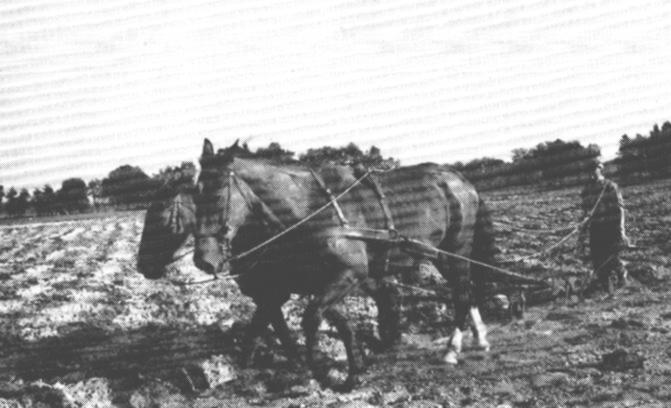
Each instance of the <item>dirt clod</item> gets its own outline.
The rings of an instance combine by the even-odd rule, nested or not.
[[[552,373],[540,374],[532,376],[530,380],[532,386],[536,388],[540,388],[556,386],[560,386],[568,383],[570,376],[565,373],[559,372],[557,373]]]
[[[637,353],[627,351],[623,349],[619,349],[610,353],[604,354],[599,367],[603,370],[612,371],[625,371],[633,369],[640,369],[644,367],[645,358]]]

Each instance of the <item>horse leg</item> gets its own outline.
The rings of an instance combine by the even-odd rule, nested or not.
[[[269,318],[274,330],[280,341],[289,360],[293,362],[300,362],[300,355],[298,351],[298,347],[296,342],[292,335],[285,318],[280,307],[279,306],[271,309],[269,313]]]
[[[388,349],[400,340],[400,330],[399,326],[400,320],[400,308],[398,302],[398,294],[393,285],[384,279],[367,279],[364,283],[363,288],[366,293],[374,299],[378,309],[378,329],[380,340],[380,350]]]
[[[462,350],[463,330],[465,330],[468,322],[468,318],[471,307],[471,293],[470,266],[468,261],[450,259],[447,266],[444,262],[439,262],[436,266],[439,271],[450,283],[452,287],[455,311],[455,326],[449,341],[447,352],[443,359],[446,364],[456,365],[458,362],[458,356]]]
[[[313,299],[305,309],[301,325],[305,335],[306,355],[306,360],[309,367],[314,370],[315,358],[317,351],[317,332],[322,320],[322,311],[318,304]]]
[[[346,382],[342,385],[341,389],[351,389],[357,382],[357,375],[363,371],[363,359],[356,347],[357,343],[356,336],[349,323],[342,312],[335,306],[326,309],[323,315],[328,320],[335,326],[345,346],[348,362],[348,376]]]
[[[487,332],[487,328],[483,321],[478,307],[474,305],[469,310],[472,323],[471,328],[473,335],[473,347],[480,350],[487,351],[487,353],[490,349],[490,343],[486,338]]]
[[[473,340],[472,344],[474,348],[485,351],[490,351],[490,344],[486,338],[487,332],[487,328],[482,319],[478,306],[482,304],[483,300],[485,275],[483,271],[481,271],[477,265],[471,265],[472,289],[472,297],[473,301],[469,310],[471,319],[471,330],[473,334]]]
[[[263,302],[256,302],[257,306],[251,321],[249,325],[242,345],[241,364],[244,367],[248,366],[252,362],[253,356],[258,346],[258,338],[262,333],[264,328],[268,326],[271,310],[272,308],[269,303]]]
[[[354,270],[347,270],[336,281],[324,287],[324,295],[314,297],[305,310],[302,323],[305,334],[307,353],[307,362],[316,378],[332,386],[326,379],[326,373],[322,372],[317,365],[316,355],[318,351],[317,332],[324,316],[335,325],[347,351],[348,363],[348,377],[342,387],[349,388],[357,382],[356,375],[361,369],[362,365],[358,360],[356,352],[358,348],[355,335],[345,317],[333,305],[342,300],[359,282],[355,277]]]

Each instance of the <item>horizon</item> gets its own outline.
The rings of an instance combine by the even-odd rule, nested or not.
[[[174,167],[181,165],[184,162],[190,162],[195,165],[198,172],[200,171],[199,157],[192,159],[186,159],[167,164],[158,168],[154,171],[148,171],[141,166],[129,162],[111,169],[100,176],[88,178],[75,175],[66,177],[53,183],[46,183],[28,186],[18,185],[0,184],[5,190],[5,194],[12,186],[18,192],[25,188],[32,194],[35,189],[43,190],[46,185],[48,185],[56,190],[60,187],[62,182],[71,178],[80,178],[87,183],[95,179],[101,180],[107,177],[110,172],[122,166],[127,165],[134,167],[139,167],[148,177],[155,177],[159,171],[164,169],[169,166]],[[512,164],[512,150],[507,157],[490,157],[486,156],[478,157],[474,157],[460,162],[466,164],[473,160],[487,158],[491,158],[503,160],[507,164]],[[606,164],[611,162],[617,158],[616,153],[610,158],[605,158],[602,150],[601,153],[601,161]],[[364,153],[375,145],[365,146],[356,146]],[[461,161],[454,161],[450,162],[436,162],[436,164],[443,165],[453,165]],[[307,151],[302,152],[294,152],[293,159],[299,159],[299,157]],[[261,146],[249,147],[252,152],[259,148],[268,147],[268,145]],[[381,151],[381,155],[385,158],[398,159],[388,155]],[[523,147],[514,147],[513,149],[523,148],[528,149],[536,147],[538,144],[533,146]],[[330,147],[343,147],[352,142]],[[224,148],[229,146],[215,146],[215,149]],[[557,139],[540,142],[542,143],[555,141]],[[566,142],[571,142],[575,140],[563,140]],[[322,146],[317,146],[314,148],[326,147],[326,145]],[[589,144],[581,144],[586,148]],[[400,161],[400,166],[406,165]],[[283,149],[290,150],[286,148],[280,144]],[[245,141],[240,142],[245,144]]]
[[[150,176],[164,167],[198,159],[205,136],[218,148],[249,139],[252,150],[275,142],[299,155],[308,149],[354,143],[364,151],[375,144],[385,157],[395,157],[405,166],[429,160],[441,164],[490,157],[509,161],[514,148],[527,148],[558,139],[600,145],[603,161],[615,159],[621,135],[647,135],[653,126],[671,120],[671,78],[666,68],[671,61],[667,39],[671,37],[671,2],[650,0],[634,4],[624,0],[587,2],[570,0],[557,4],[540,0],[432,2],[393,1],[335,1],[319,4],[303,0],[288,0],[280,4],[267,0],[235,4],[199,0],[186,5],[178,0],[94,3],[81,0],[48,4],[30,0],[17,5],[8,0],[0,0],[0,175],[1,185],[32,190],[49,184],[56,189],[65,178],[100,179],[122,164],[137,166]]]

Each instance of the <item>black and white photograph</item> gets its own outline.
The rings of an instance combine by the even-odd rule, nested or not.
[[[357,408],[420,408],[671,407],[671,2],[660,0],[417,0],[249,0],[0,0],[0,408],[212,408],[216,407]]]

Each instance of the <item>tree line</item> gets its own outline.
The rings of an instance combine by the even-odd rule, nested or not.
[[[618,174],[621,179],[625,181],[637,181],[643,179],[666,177],[671,176],[671,123],[667,121],[662,125],[661,129],[655,124],[647,137],[639,134],[632,138],[625,134],[620,138],[618,156],[615,161],[618,168]]]
[[[48,184],[31,192],[24,188],[19,190],[11,186],[7,191],[0,184],[0,208],[8,217],[20,217],[32,214],[38,216],[61,215],[94,211],[104,209],[124,209],[143,208],[159,194],[168,194],[182,187],[192,185],[196,172],[193,162],[184,162],[178,166],[167,166],[150,178],[139,166],[123,165],[113,170],[104,179],[93,179],[87,183],[81,178],[68,178],[61,183],[61,187],[57,190]]]
[[[566,141],[558,139],[538,144],[531,148],[518,148],[512,150],[512,157],[510,161],[487,157],[475,159],[465,163],[457,162],[449,166],[460,171],[480,189],[489,189],[520,185],[533,185],[551,188],[570,186],[585,183],[594,162],[600,158],[600,147],[594,144],[585,146],[576,141]],[[605,163],[607,175],[621,182],[633,182],[671,176],[671,123],[667,121],[660,127],[655,124],[647,137],[637,134],[634,139],[625,134],[621,137],[616,159]]]
[[[0,207],[7,215],[15,217],[33,213],[38,216],[65,214],[98,210],[102,208],[125,209],[144,208],[157,197],[169,196],[179,189],[193,186],[197,169],[192,162],[183,162],[177,166],[167,166],[150,177],[139,167],[126,164],[113,170],[106,177],[85,182],[80,178],[65,179],[57,191],[49,185],[32,190],[0,187]],[[534,185],[553,188],[581,184],[589,177],[591,167],[601,154],[599,146],[592,144],[585,146],[578,142],[558,139],[538,144],[534,147],[513,149],[511,161],[486,157],[475,159],[466,163],[458,162],[443,165],[461,172],[480,189],[484,190],[519,185]],[[620,138],[617,158],[606,165],[606,173],[623,181],[637,181],[650,178],[671,176],[671,124],[667,121],[660,127],[655,124],[648,136],[637,135],[633,139],[625,134]],[[374,145],[364,151],[354,143],[339,147],[326,146],[311,149],[300,155],[283,148],[279,143],[274,142],[253,151],[246,145],[241,146],[254,156],[274,160],[280,163],[295,163],[318,166],[328,162],[349,165],[362,165],[368,168],[391,169],[401,165],[398,159],[383,156],[380,149]]]
[[[555,188],[580,184],[586,182],[590,174],[590,170],[601,155],[599,146],[592,144],[585,146],[577,141],[566,141],[559,139],[538,144],[532,148],[519,148],[512,150],[512,161],[484,157],[464,163],[458,162],[449,166],[460,171],[480,189],[492,189],[512,186],[533,185],[549,188]]]
[[[50,185],[35,189],[31,192],[24,188],[19,190],[11,186],[6,193],[4,187],[0,184],[0,210],[11,217],[20,217],[32,214],[38,216],[61,215],[108,209],[125,210],[146,208],[150,202],[157,198],[164,198],[173,195],[179,190],[192,187],[195,183],[196,167],[192,162],[183,162],[177,166],[168,166],[151,176],[147,175],[140,167],[126,164],[114,169],[105,178],[92,180],[87,183],[82,178],[70,178],[63,181],[60,189],[56,190]],[[327,146],[311,150],[296,157],[294,152],[284,149],[277,143],[271,143],[266,147],[262,147],[252,151],[247,145],[242,146],[252,155],[277,161],[281,163],[302,163],[313,166],[329,161],[342,164],[362,164],[367,167],[390,168],[399,166],[398,160],[383,157],[379,148],[372,146],[368,151],[363,151],[353,143],[337,148]]]

